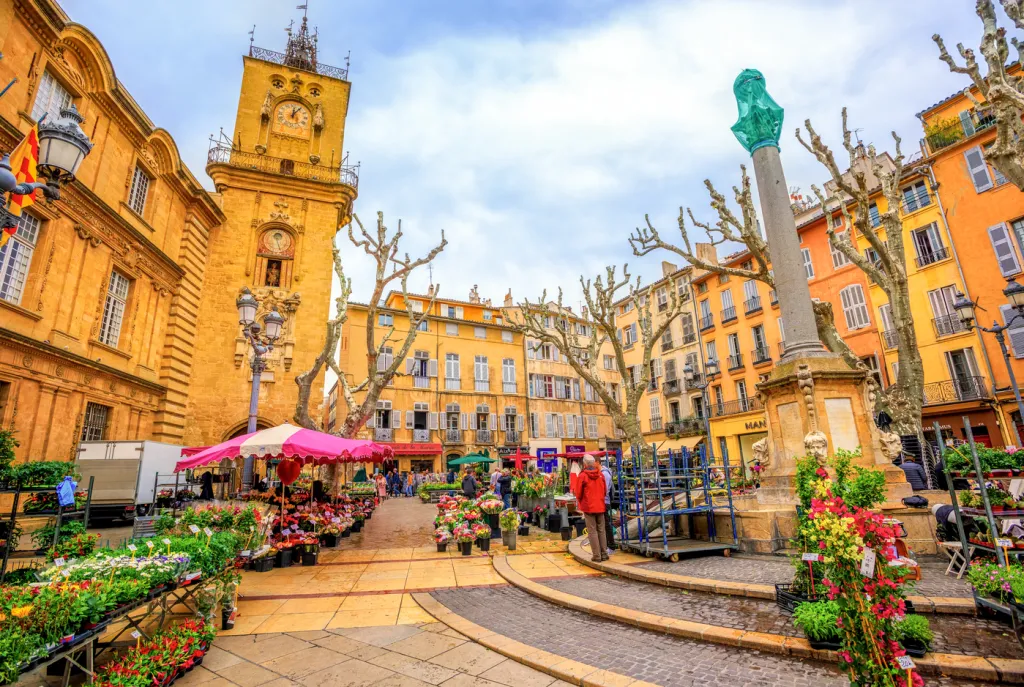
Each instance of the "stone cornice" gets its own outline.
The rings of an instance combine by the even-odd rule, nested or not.
[[[85,357],[59,348],[48,343],[37,340],[0,326],[0,341],[9,342],[22,348],[29,349],[34,353],[46,355],[58,361],[65,361],[93,369],[120,379],[131,384],[159,394],[165,394],[167,390],[165,386],[136,376],[101,363],[96,362]]]

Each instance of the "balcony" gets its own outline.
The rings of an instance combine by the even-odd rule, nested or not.
[[[686,391],[700,390],[704,383],[704,375],[696,372],[692,380],[684,381],[684,387]]]
[[[728,370],[734,370],[740,368],[744,366],[742,354],[736,353],[738,354],[729,355],[727,361],[728,359]]]
[[[285,54],[258,47],[250,46],[249,56],[263,61],[311,72],[341,80],[348,81],[348,68],[340,68],[318,62],[314,62],[310,64],[298,65]]]
[[[935,318],[932,320],[936,335],[939,338],[967,332],[969,331],[967,327],[958,315],[954,314]]]
[[[763,409],[763,404],[756,398],[748,398],[720,403],[712,403],[710,408],[712,417],[720,417],[744,413]]]
[[[650,431],[660,431],[662,428],[662,419],[660,416],[650,417]]]
[[[344,184],[354,188],[358,187],[359,166],[347,165],[329,166],[314,164],[233,149],[230,144],[216,143],[208,150],[208,165],[223,164],[239,168],[315,181]]]
[[[378,442],[393,442],[393,428],[383,428],[379,427],[374,429],[374,440]]]
[[[959,118],[952,118],[940,126],[926,128],[928,135],[924,138],[931,153],[935,152],[951,145],[979,131],[989,128],[995,124],[995,116],[990,112],[979,112],[973,108],[970,112],[970,129],[965,130],[963,123]]]
[[[752,360],[754,365],[757,365],[771,362],[771,358],[769,350],[766,346],[764,347],[755,348],[752,354]]]
[[[703,316],[699,319],[699,327],[701,331],[705,331],[714,327],[713,315],[709,315]]]
[[[881,332],[884,345],[887,349],[896,349],[898,345],[898,337],[895,330],[886,330]]]
[[[517,430],[513,430],[509,429],[504,431],[505,437],[505,445],[518,446],[521,440],[521,433]]]
[[[682,390],[680,380],[676,379],[666,380],[663,386],[663,392],[666,397],[675,396],[679,395]]]
[[[461,378],[449,378],[445,377],[445,390],[461,390]]]
[[[901,213],[905,215],[921,210],[932,205],[933,200],[930,194],[926,191],[914,191],[909,197],[905,193],[901,205]]]
[[[413,429],[413,442],[418,443],[429,443],[431,440],[431,430],[427,429]]]
[[[517,383],[513,381],[514,382],[503,382],[502,388],[504,394],[513,394],[517,393]]]
[[[950,257],[950,253],[948,247],[940,247],[931,252],[920,255],[915,259],[915,263],[918,268],[922,268],[926,266],[946,259]]]
[[[459,429],[452,429],[450,428],[445,430],[445,444],[462,444],[464,440],[463,437],[463,431]]]
[[[477,378],[474,382],[474,391],[490,392],[490,384],[489,379],[482,380]]]
[[[683,345],[687,345],[695,343],[697,339],[696,333],[689,334],[685,334],[683,338]]]
[[[414,388],[423,389],[430,389],[430,378],[423,376],[413,376]]]
[[[475,440],[477,444],[485,444],[489,445],[494,443],[494,435],[495,433],[488,429],[477,429],[475,432]]]
[[[948,380],[924,385],[924,405],[929,405],[986,398],[990,395],[984,377],[976,376]]]
[[[721,311],[721,320],[723,324],[737,319],[737,314],[735,306],[730,307],[726,308]]]
[[[690,436],[700,435],[704,433],[704,422],[702,417],[696,416],[691,417],[681,418],[666,423],[665,430],[667,435]]]
[[[748,315],[762,310],[761,300],[757,295],[744,302],[744,306],[745,314]]]
[[[659,385],[657,377],[652,377],[649,382],[647,390],[650,392],[656,391]]]

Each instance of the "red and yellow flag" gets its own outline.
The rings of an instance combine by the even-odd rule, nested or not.
[[[30,183],[36,181],[37,167],[39,155],[38,130],[35,126],[10,155],[10,160],[12,171],[18,183]],[[16,217],[20,217],[24,208],[32,205],[35,201],[34,192],[27,195],[11,194],[8,205],[9,212]],[[0,234],[0,248],[14,235],[16,228],[5,228]]]

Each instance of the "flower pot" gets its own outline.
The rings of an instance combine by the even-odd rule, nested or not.
[[[517,531],[518,535],[523,536],[528,536],[530,532],[529,525],[520,525]]]
[[[991,505],[991,509],[993,513],[999,513],[1003,512],[1004,508],[1004,506],[1000,505]]]
[[[472,553],[473,542],[471,541],[469,542],[460,542],[459,544],[462,556],[470,556]]]
[[[508,541],[506,545],[507,549],[511,551],[516,550],[517,542],[517,538],[516,531],[510,531],[508,534]]]
[[[572,536],[572,529],[569,525],[564,527],[560,527],[560,535],[562,541],[567,541],[571,540]]]
[[[496,539],[500,537],[501,536],[501,532],[500,528],[492,528],[490,534],[490,539]]]
[[[355,521],[352,526],[352,531],[355,532],[360,532],[362,528],[363,524],[363,521]]]
[[[302,555],[302,566],[313,566],[317,565],[318,557],[318,552],[304,552]]]
[[[323,546],[328,547],[335,547],[337,544],[338,536],[335,534],[323,534],[320,536],[320,540]]]
[[[342,531],[341,536],[343,538],[348,538],[350,537],[352,533],[350,528],[347,528]]]
[[[275,567],[282,568],[286,568],[290,566],[292,561],[292,553],[291,549],[283,549],[278,551],[275,556],[274,563]]]
[[[575,528],[576,534],[577,537],[583,536],[586,525],[585,526],[585,521],[581,519],[576,519],[573,524]]]
[[[495,513],[493,514],[485,514],[485,516],[487,523],[491,528],[492,530],[496,530],[500,529],[499,514]]]
[[[490,538],[477,538],[476,542],[481,551],[489,551],[490,547]]]
[[[233,608],[222,610],[222,630],[230,630],[234,628],[236,614],[236,610]]]
[[[447,548],[447,542],[442,542],[444,543],[438,543],[436,544],[437,548],[437,552],[442,553],[446,552]]]
[[[900,643],[909,655],[915,658],[923,658],[928,650],[927,646],[922,642],[913,639],[905,638]]]
[[[261,558],[253,560],[251,564],[251,570],[255,572],[268,572],[274,568],[274,559],[268,556],[265,556]]]
[[[558,533],[561,529],[561,515],[558,513],[552,513],[547,516],[547,530],[552,533]]]

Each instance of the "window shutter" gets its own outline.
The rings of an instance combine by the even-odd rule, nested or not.
[[[565,434],[566,438],[575,438],[575,416],[572,414],[565,414]]]
[[[412,429],[414,425],[414,411],[405,411],[405,423],[406,429]]]
[[[522,432],[524,429],[524,415],[516,415],[516,427],[517,431]]]
[[[469,425],[469,419],[467,413],[460,413],[460,430],[466,430]]]
[[[405,371],[407,375],[411,375],[413,372],[413,367],[415,362],[414,359],[406,358],[405,363]]]
[[[397,429],[401,427],[402,418],[402,414],[400,410],[392,410],[391,424],[393,429]]]
[[[428,359],[428,377],[432,378],[436,378],[438,375],[438,359]]]
[[[490,413],[488,421],[488,429],[492,431],[497,430],[497,415],[494,413]]]
[[[553,414],[553,418],[555,426],[555,437],[560,438],[564,437],[564,431],[563,418],[561,414],[556,413]]]
[[[428,413],[428,428],[431,430],[438,430],[438,413],[434,412]]]
[[[963,128],[966,137],[972,136],[976,131],[973,121],[970,115],[970,110],[964,110],[959,113],[959,118]]]
[[[539,430],[539,422],[537,413],[531,413],[531,436],[534,438],[538,438]]]
[[[376,413],[372,412],[366,423],[366,427],[371,428],[371,429],[375,427],[375,419]]]
[[[658,378],[662,376],[662,362],[660,358],[654,358],[654,377]]]
[[[377,372],[385,372],[386,368],[385,356],[379,353],[378,352],[377,363]]]
[[[474,430],[478,429],[477,424],[477,415],[474,413],[469,414],[469,429]]]
[[[485,365],[483,368],[483,381],[489,381],[491,376],[490,371],[490,367]]]
[[[964,152],[968,171],[977,193],[990,189],[993,185],[984,156],[980,147],[975,147]]]
[[[1004,224],[1000,223],[989,228],[988,232],[1001,272],[1004,277],[1016,274],[1021,271],[1020,264]]]
[[[1024,358],[1024,322],[1018,320],[1007,332],[1012,354],[1017,359]],[[1008,323],[1017,314],[1015,309],[1011,306],[1001,306],[1000,309],[1004,323]]]
[[[456,312],[456,318],[459,319],[463,319],[464,317],[464,311],[462,306],[456,306],[455,310]]]

